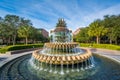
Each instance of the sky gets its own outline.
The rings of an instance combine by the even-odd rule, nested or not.
[[[24,17],[26,19],[30,19],[33,24],[34,27],[39,28],[43,28],[49,31],[52,29],[54,29],[59,18],[64,18],[67,24],[67,27],[73,31],[73,32],[77,29],[81,27],[85,27],[89,25],[92,22],[97,19],[103,19],[103,16],[106,15],[116,15],[120,14],[120,0],[0,0],[0,16],[3,17],[8,14],[15,15],[19,15],[17,16]]]

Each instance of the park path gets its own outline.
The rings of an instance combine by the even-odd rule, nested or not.
[[[5,64],[11,60],[24,55],[32,53],[34,51],[30,51],[21,53],[17,54],[13,54],[13,55],[7,53],[5,54],[0,54],[0,67]]]
[[[86,48],[92,51],[91,52],[96,54],[110,58],[120,63],[120,51],[114,50],[103,49],[93,48]]]

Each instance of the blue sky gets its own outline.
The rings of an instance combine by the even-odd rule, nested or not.
[[[57,22],[58,18],[64,18],[67,24],[68,28],[69,28],[74,31],[78,28],[87,26],[96,19],[100,18],[101,20],[103,17],[103,16],[108,14],[111,15],[115,15],[120,14],[120,0],[0,0],[0,16],[3,17],[7,14],[14,14],[31,20],[34,26],[34,27],[39,28],[43,28],[49,31],[54,28]]]

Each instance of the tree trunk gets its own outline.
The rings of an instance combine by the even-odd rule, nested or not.
[[[28,38],[26,36],[26,42],[25,40],[26,44],[26,46],[28,42]]]
[[[96,41],[98,45],[99,43],[99,36],[96,36]]]
[[[99,39],[98,43],[100,44],[100,40],[101,41],[99,36],[98,41]]]
[[[15,45],[16,41],[16,35],[13,35],[13,41],[12,39],[13,45]]]
[[[33,40],[33,44],[37,43],[36,42],[36,40]]]
[[[9,36],[7,44],[8,46],[10,43],[11,38]]]
[[[117,40],[115,40],[115,44],[117,45]]]
[[[109,40],[110,44],[112,44],[112,40],[111,39]]]
[[[3,45],[4,41],[4,38],[2,36],[2,40],[1,44]]]

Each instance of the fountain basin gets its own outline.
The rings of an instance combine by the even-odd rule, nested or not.
[[[80,79],[85,80],[119,80],[120,78],[120,64],[116,62],[115,61],[105,57],[100,56],[97,54],[93,54],[93,55],[95,62],[95,66],[96,64],[95,68],[93,68],[85,70],[81,70],[73,72],[71,70],[69,66],[69,73],[67,73],[63,75],[57,74],[59,73],[55,74],[53,69],[53,73],[49,72],[49,68],[50,66],[46,65],[48,66],[43,65],[44,67],[42,68],[48,68],[47,71],[35,69],[32,67],[31,67],[29,59],[30,61],[31,57],[31,54],[28,55],[25,55],[21,57],[15,59],[2,66],[0,69],[0,80],[54,80],[52,79],[57,80],[82,80]],[[59,71],[59,66],[57,68]]]
[[[85,53],[80,54],[82,53],[78,54],[80,53],[77,54],[75,54],[61,55],[57,54],[59,55],[50,55],[39,53],[41,51],[39,50],[34,51],[32,55],[33,57],[34,58],[39,61],[42,62],[53,64],[55,64],[60,65],[61,63],[65,65],[66,64],[74,64],[72,63],[76,64],[74,63],[79,63],[83,62],[87,60],[92,56],[91,52],[87,49],[86,49]]]

